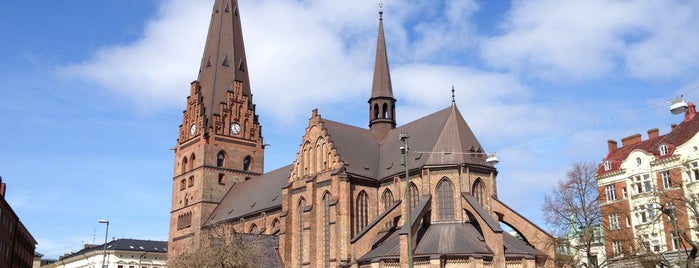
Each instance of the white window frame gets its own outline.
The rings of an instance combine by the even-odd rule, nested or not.
[[[612,169],[612,165],[611,161],[607,160],[608,161],[604,161],[603,166],[604,164],[604,170],[607,171],[611,170]]]
[[[662,180],[663,185],[663,189],[667,189],[672,187],[672,184],[670,179],[670,175],[669,171],[663,171],[661,172],[660,172]]]
[[[616,192],[616,188],[614,184],[610,184],[610,185],[605,186],[605,190],[606,198],[607,202],[616,200],[617,199]]]
[[[611,214],[608,216],[609,220],[609,226],[610,230],[616,230],[620,229],[619,219],[619,215],[617,214]]]
[[[664,156],[669,154],[669,146],[666,144],[661,144],[659,148],[659,152],[660,156]]]

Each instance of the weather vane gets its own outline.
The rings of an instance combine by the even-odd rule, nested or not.
[[[379,8],[380,10],[378,11],[383,12],[382,7],[383,9],[383,0],[379,0]]]

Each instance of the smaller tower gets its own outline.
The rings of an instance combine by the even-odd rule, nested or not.
[[[372,90],[371,96],[369,100],[369,127],[373,134],[381,141],[390,130],[396,128],[395,109],[395,104],[396,100],[393,96],[389,65],[384,34],[383,23],[382,17],[383,13],[382,9],[379,10],[379,26],[376,53]]]

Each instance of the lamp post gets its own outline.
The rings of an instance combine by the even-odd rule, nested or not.
[[[405,133],[400,133],[399,138],[403,143],[403,147],[400,148],[403,156],[403,163],[405,167],[405,175],[406,187],[405,191],[406,201],[406,219],[404,222],[404,227],[407,231],[407,253],[408,267],[413,268],[412,245],[412,237],[411,214],[411,198],[409,190],[410,188],[409,170],[408,161],[408,154],[409,150],[408,143],[409,136]]]
[[[105,223],[106,225],[105,238],[103,248],[103,255],[102,266],[103,268],[107,268],[108,266],[106,263],[106,256],[107,242],[109,225],[109,221],[107,220],[100,220],[97,222],[101,223]]]

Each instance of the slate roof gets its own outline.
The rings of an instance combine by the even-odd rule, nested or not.
[[[422,227],[418,232],[417,242],[413,255],[414,257],[438,255],[465,256],[471,256],[476,258],[493,257],[492,251],[486,245],[483,237],[476,227],[472,223],[437,223]],[[397,231],[394,231],[384,242],[380,244],[363,256],[358,259],[359,262],[367,262],[379,258],[399,258],[400,239]],[[541,254],[543,254],[531,246],[511,235],[507,233],[503,233],[503,241],[505,249],[505,257],[521,257],[532,259]]]
[[[107,250],[124,251],[135,251],[144,252],[142,251],[154,252],[167,253],[167,241],[138,240],[140,239],[117,239],[107,243]],[[100,251],[100,252],[104,250],[104,243],[99,245],[87,245],[81,250],[77,252],[65,255],[60,257],[61,260],[93,251]]]
[[[393,176],[405,171],[400,161],[401,160],[400,147],[404,144],[399,139],[400,133],[407,133],[409,137],[408,144],[411,151],[409,161],[409,168],[413,169],[428,165],[438,165],[467,164],[494,169],[493,165],[485,162],[486,158],[485,152],[456,106],[455,104],[439,111],[394,129],[390,131],[381,142],[368,130],[325,119],[323,121],[333,143],[342,159],[347,164],[347,172],[368,178],[379,179]]]
[[[206,225],[208,225],[255,214],[277,208],[281,209],[282,187],[286,185],[293,166],[289,165],[264,174],[235,184],[223,198],[206,222]]]
[[[674,148],[687,142],[699,132],[699,116],[696,116],[696,109],[694,104],[690,102],[688,111],[685,116],[685,120],[674,128],[671,132],[654,138],[650,138],[635,144],[623,146],[609,152],[598,168],[597,174],[602,174],[612,172],[619,169],[622,161],[628,158],[629,154],[636,150],[640,150],[646,153],[653,154],[656,159],[672,156]],[[668,145],[670,151],[668,155],[664,156],[660,156],[659,147],[664,144]],[[611,161],[612,165],[611,169],[607,171],[604,170],[604,161]]]
[[[275,235],[251,234],[247,234],[239,233],[235,234],[247,245],[251,245],[255,247],[253,248],[260,251],[260,256],[261,258],[258,263],[255,263],[256,267],[263,268],[274,268],[283,267],[283,263],[279,254],[278,247],[279,249],[279,237]]]

